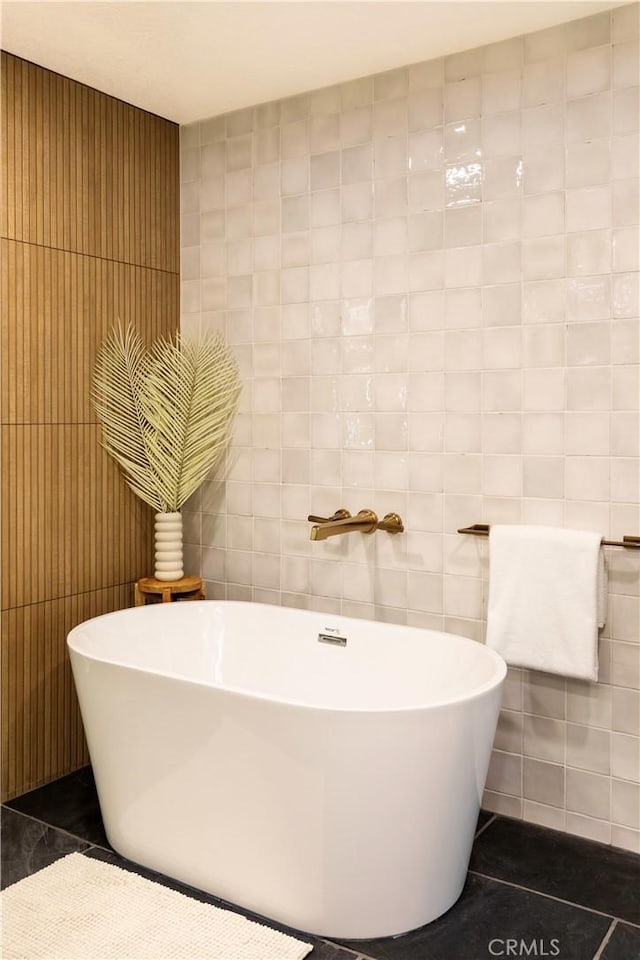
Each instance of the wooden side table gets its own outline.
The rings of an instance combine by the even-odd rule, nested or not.
[[[196,576],[185,576],[179,580],[173,581],[163,581],[150,577],[141,578],[134,586],[135,606],[140,606],[150,602],[170,602],[176,600],[197,600],[206,599],[204,591],[202,579]]]

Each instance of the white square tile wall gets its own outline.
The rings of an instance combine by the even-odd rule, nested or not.
[[[638,3],[530,35],[182,127],[182,322],[185,333],[201,327],[224,331],[238,358],[245,387],[226,479],[209,481],[185,512],[188,568],[203,573],[210,598],[248,599],[436,628],[484,640],[488,564],[486,543],[456,535],[457,527],[475,522],[539,523],[600,530],[611,537],[640,532],[639,414],[638,201]],[[592,684],[511,669],[484,804],[492,809],[640,852],[640,556],[609,549],[610,593],[608,622],[600,644],[601,682]],[[357,534],[311,544],[306,514],[330,514],[338,507],[400,512],[407,527],[403,537]]]

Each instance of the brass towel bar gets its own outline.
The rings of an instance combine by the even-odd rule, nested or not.
[[[614,540],[602,539],[602,545],[621,547],[628,549],[636,549],[640,550],[640,536],[632,535],[624,535],[622,540]],[[472,526],[460,528],[456,531],[460,534],[466,534],[485,537],[489,537],[490,528],[490,524],[472,524]]]

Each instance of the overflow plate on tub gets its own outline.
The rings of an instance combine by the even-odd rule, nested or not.
[[[347,638],[341,634],[338,628],[326,627],[323,631],[319,632],[317,640],[320,642],[331,644],[337,646],[345,647],[347,643]]]

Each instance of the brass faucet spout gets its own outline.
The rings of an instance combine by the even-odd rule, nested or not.
[[[366,533],[371,533],[377,528],[378,518],[376,514],[371,510],[360,510],[356,516],[339,519],[331,519],[325,522],[314,525],[311,529],[310,540],[323,540],[339,534],[343,534],[355,531],[360,531]]]

